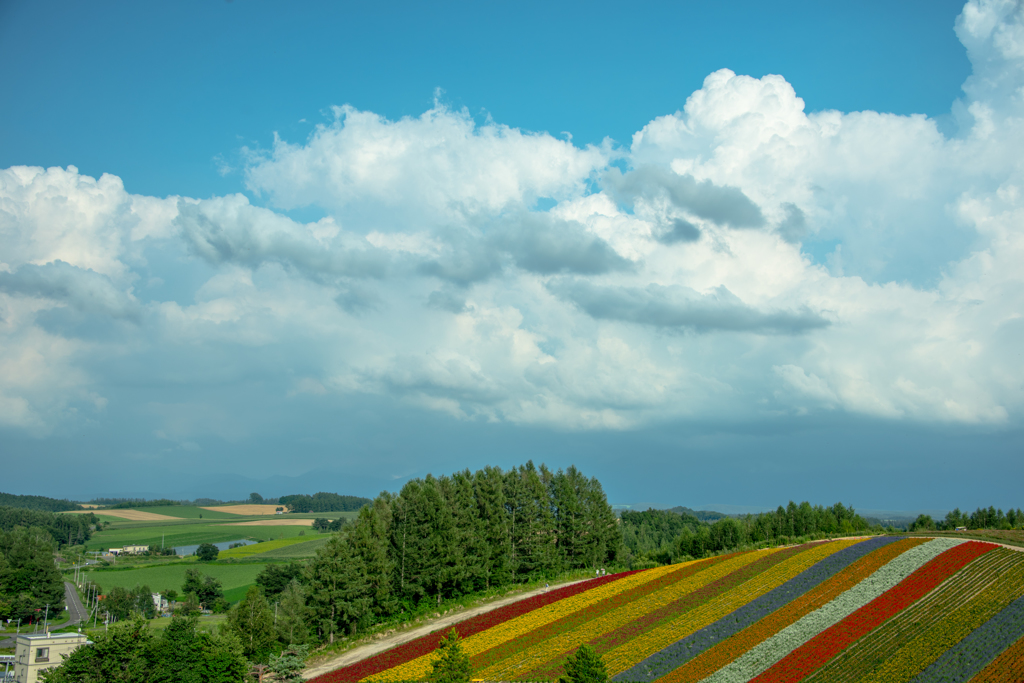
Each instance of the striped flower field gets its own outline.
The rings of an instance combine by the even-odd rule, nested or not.
[[[857,682],[1024,681],[1024,554],[985,542],[950,539],[877,537],[811,543],[799,546],[758,550],[594,579],[547,592],[456,624],[478,681],[554,681],[564,673],[564,662],[582,644],[591,644],[602,657],[613,681],[624,683]],[[440,631],[314,679],[318,683],[394,683],[425,680]]]

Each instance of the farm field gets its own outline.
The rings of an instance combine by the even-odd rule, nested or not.
[[[297,537],[300,532],[311,533],[308,526],[243,526],[227,525],[221,520],[213,520],[209,523],[205,520],[184,520],[177,524],[137,524],[113,525],[109,528],[94,534],[87,544],[87,550],[97,550],[128,545],[152,545],[168,547],[199,544],[207,542],[213,543],[243,539],[267,541],[275,539]]]
[[[564,674],[565,660],[582,644],[591,644],[602,657],[611,679],[619,682],[704,683],[827,681],[923,681],[1020,680],[1015,667],[1024,655],[1024,554],[985,542],[953,538],[875,537],[810,543],[799,546],[756,550],[599,578],[554,590],[465,620],[456,626],[473,667],[473,678],[494,681],[552,681]],[[390,683],[425,679],[440,633],[434,633],[313,679],[319,683],[357,682]]]
[[[315,548],[319,547],[328,541],[329,536],[314,537],[306,536],[299,536],[225,550],[219,554],[218,559],[235,559],[250,558],[255,556],[292,557],[312,557],[315,553]],[[292,552],[276,553],[276,551],[288,551]]]
[[[197,569],[202,573],[220,580],[227,600],[231,603],[242,598],[247,588],[254,583],[258,574],[266,567],[266,563],[253,562],[241,564],[216,564],[180,563],[127,570],[98,570],[86,573],[86,577],[106,591],[114,587],[133,588],[140,585],[147,585],[152,591],[161,592],[171,588],[180,591],[184,578],[184,574],[187,569]]]

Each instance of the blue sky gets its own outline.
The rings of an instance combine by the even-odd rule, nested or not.
[[[1024,386],[1020,350],[1024,288],[1016,272],[1024,250],[1021,161],[1024,12],[1018,2],[788,3],[389,3],[284,5],[239,0],[216,3],[4,3],[0,8],[0,358],[0,438],[7,491],[87,498],[96,495],[240,496],[326,490],[369,495],[429,472],[538,461],[599,476],[613,503],[773,506],[792,498],[886,510],[1021,504]]]

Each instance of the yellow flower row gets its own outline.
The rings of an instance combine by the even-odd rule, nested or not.
[[[897,652],[906,642],[907,634],[922,631],[943,620],[948,614],[951,607],[962,604],[987,586],[994,584],[1002,574],[1024,559],[1020,554],[1008,550],[988,552],[970,564],[923,598],[867,634],[809,677],[808,681],[827,681],[831,683],[853,683]]]
[[[862,540],[862,539],[835,541],[801,552],[758,575],[748,581],[667,623],[605,654],[604,659],[609,675],[616,675],[677,641],[714,622],[789,580],[823,559]]]
[[[704,652],[659,680],[658,683],[697,683],[716,672],[756,646],[823,606],[853,587],[893,559],[909,549],[925,543],[927,538],[910,538],[894,542],[870,552],[795,600],[717,645]]]
[[[672,603],[680,598],[779,550],[773,549],[757,552],[748,552],[723,562],[616,609],[575,628],[539,643],[485,669],[476,676],[486,680],[513,680],[564,653],[601,635],[612,631],[653,611]]]
[[[684,563],[651,569],[617,580],[553,603],[497,625],[463,640],[462,645],[464,652],[470,657],[480,654],[501,643],[529,632],[596,603],[659,578],[664,575],[681,569],[691,563]],[[434,653],[430,653],[365,679],[377,683],[424,680],[434,658]]]
[[[991,584],[979,592],[967,603],[952,611],[886,660],[876,671],[861,680],[867,682],[905,681],[918,674],[950,648],[998,613],[1016,599],[1024,595],[1024,562],[1017,562],[1004,573],[996,584]]]

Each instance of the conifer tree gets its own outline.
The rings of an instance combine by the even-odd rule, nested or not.
[[[317,551],[317,555],[307,568],[308,604],[320,638],[332,644],[338,631],[355,633],[358,623],[372,607],[365,565],[360,556],[353,552],[347,533],[333,535],[328,542]]]
[[[241,642],[244,655],[250,660],[256,662],[265,662],[276,638],[273,625],[273,617],[261,588],[254,585],[249,588],[244,598],[228,613],[227,629],[235,634]]]
[[[469,656],[462,650],[461,639],[454,627],[446,637],[441,640],[431,663],[431,668],[428,674],[428,680],[432,683],[469,683],[472,672]]]
[[[593,647],[589,645],[582,645],[576,653],[567,659],[565,665],[565,675],[559,679],[559,683],[605,683],[608,678],[607,670],[601,658]]]

